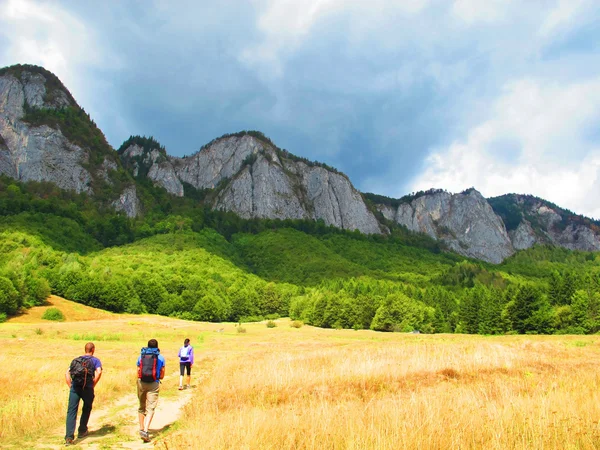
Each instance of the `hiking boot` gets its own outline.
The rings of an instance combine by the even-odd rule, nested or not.
[[[85,432],[82,432],[78,433],[78,439],[82,439],[88,436],[89,432],[87,429]]]
[[[181,390],[185,389],[184,388],[184,387],[180,385],[178,389]]]
[[[190,384],[186,385],[186,389],[190,389],[192,387],[189,385]]]
[[[149,433],[141,429],[139,433],[141,438],[144,442],[149,442],[150,440],[150,438]]]
[[[63,445],[68,446],[74,445],[74,439],[72,438],[65,438],[65,444]]]

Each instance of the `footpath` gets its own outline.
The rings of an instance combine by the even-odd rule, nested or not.
[[[152,440],[147,443],[143,442],[139,435],[138,403],[137,394],[133,392],[108,405],[93,408],[88,425],[89,433],[84,439],[76,439],[74,446],[64,447],[64,424],[46,439],[41,439],[33,449],[73,449],[82,448],[91,450],[98,449],[150,449],[161,443],[161,437],[165,435],[182,415],[184,407],[193,398],[195,385],[188,389],[178,390],[179,373],[164,377],[158,404],[149,430]],[[195,373],[195,379],[199,384],[208,374],[200,370]],[[81,403],[78,420],[81,412]]]

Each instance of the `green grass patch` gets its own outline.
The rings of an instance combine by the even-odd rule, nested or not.
[[[52,308],[47,309],[42,316],[42,319],[47,320],[53,321],[57,321],[61,322],[65,320],[65,317],[61,310],[57,309],[59,308],[52,307]]]
[[[119,333],[115,334],[111,334],[105,333],[101,334],[91,333],[77,333],[70,335],[70,339],[74,340],[85,341],[122,341],[123,335]]]

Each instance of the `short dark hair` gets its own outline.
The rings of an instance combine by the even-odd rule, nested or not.
[[[95,350],[95,346],[94,343],[90,342],[87,342],[85,346],[85,353],[90,353]]]
[[[189,337],[188,339],[187,337],[184,342],[184,345],[188,345],[190,341]]]
[[[150,339],[148,342],[148,348],[158,348],[158,341],[155,339]]]

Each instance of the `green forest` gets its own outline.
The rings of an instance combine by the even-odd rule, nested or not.
[[[428,237],[397,227],[387,236],[369,236],[328,227],[321,221],[244,220],[233,214],[209,210],[196,201],[199,192],[187,191],[185,198],[172,198],[162,189],[141,185],[140,194],[151,205],[144,216],[133,220],[108,208],[101,208],[87,195],[63,191],[48,183],[22,183],[0,176],[0,321],[42,302],[52,293],[84,304],[116,312],[161,314],[190,320],[247,322],[285,316],[317,327],[367,329],[396,332],[497,334],[516,333],[597,333],[600,329],[600,261],[599,254],[539,246],[518,253],[498,266],[469,259],[449,252]]]

